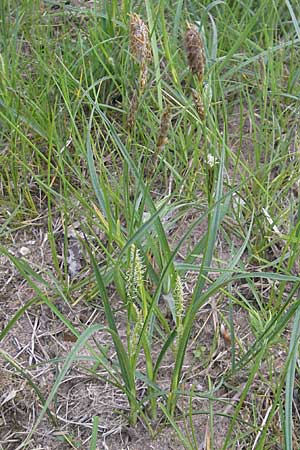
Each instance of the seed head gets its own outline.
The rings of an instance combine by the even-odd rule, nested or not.
[[[130,103],[128,116],[127,123],[128,129],[131,130],[134,128],[135,121],[137,109],[138,109],[138,93],[136,89],[135,89],[132,96]]]
[[[135,311],[136,319],[132,334],[131,347],[132,345],[132,352],[133,354],[136,350],[137,346],[144,323],[142,310],[138,309],[136,305],[134,303],[133,306]]]
[[[179,337],[182,333],[183,328],[182,321],[183,316],[184,312],[184,298],[183,289],[180,276],[177,274],[175,282],[175,287],[173,293],[175,308],[176,322],[176,326]]]
[[[169,107],[166,107],[162,114],[161,118],[160,127],[159,133],[157,141],[157,149],[160,150],[165,146],[168,141],[167,135],[170,127],[171,119],[171,112]]]
[[[192,92],[194,103],[196,109],[199,116],[201,120],[204,120],[205,116],[205,111],[201,95],[197,90],[193,89]]]
[[[146,85],[148,77],[148,66],[144,61],[141,66],[140,75],[140,88],[143,92]]]
[[[188,23],[184,41],[187,58],[189,67],[192,73],[198,76],[200,82],[203,78],[205,65],[205,52],[202,38],[200,34],[196,25]]]
[[[144,275],[146,271],[146,268],[143,263],[140,253],[139,249],[135,247],[134,243],[131,248],[131,260],[135,268],[136,276],[136,280],[137,288],[140,289],[143,287],[144,283]]]
[[[149,32],[147,26],[138,14],[130,14],[130,41],[131,51],[134,56],[139,62],[139,63],[143,63],[147,60],[151,60],[151,48],[149,38]]]
[[[130,257],[129,266],[126,275],[126,287],[127,295],[130,301],[130,302],[134,302],[138,296],[138,292],[142,289],[144,282],[144,276],[146,269],[143,264],[142,259],[140,255],[139,249],[133,244],[130,249]]]

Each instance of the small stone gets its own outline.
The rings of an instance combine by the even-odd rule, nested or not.
[[[27,247],[23,246],[19,249],[19,253],[23,256],[27,256],[30,253],[30,249]]]

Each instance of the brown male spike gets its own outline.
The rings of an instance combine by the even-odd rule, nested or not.
[[[197,75],[200,82],[202,82],[204,73],[206,59],[205,58],[205,52],[202,38],[200,34],[196,25],[188,23],[187,25],[187,29],[184,40],[185,48],[187,56],[188,64],[190,69],[193,74]]]
[[[170,106],[166,106],[161,115],[159,132],[157,138],[156,145],[156,149],[153,155],[152,162],[152,171],[150,170],[149,176],[153,176],[156,169],[158,157],[159,153],[163,150],[168,141],[168,134],[171,123],[171,111]]]
[[[204,105],[202,100],[201,95],[197,90],[193,89],[192,90],[192,94],[194,102],[195,109],[196,109],[199,116],[201,120],[204,120],[205,116],[205,112]]]
[[[169,106],[167,106],[163,112],[161,118],[160,124],[160,128],[157,140],[157,150],[161,150],[165,145],[168,141],[167,137],[171,122],[171,111]]]
[[[136,114],[138,107],[138,93],[136,89],[135,89],[132,96],[130,103],[128,117],[127,122],[127,126],[129,130],[132,130],[133,129],[135,124]]]
[[[136,58],[140,65],[140,76],[139,85],[142,92],[146,86],[148,75],[148,63],[152,58],[151,47],[149,37],[149,32],[147,26],[141,18],[136,14],[130,14],[130,45],[132,54]]]
[[[131,51],[133,55],[139,62],[141,64],[145,63],[146,60],[151,60],[152,56],[151,51],[148,28],[144,21],[141,19],[139,15],[135,14],[130,14],[130,43]]]
[[[144,61],[141,66],[140,73],[140,85],[141,91],[143,91],[146,85],[148,77],[148,66]]]

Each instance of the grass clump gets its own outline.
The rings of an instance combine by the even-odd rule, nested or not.
[[[84,6],[78,2],[28,1],[3,0],[0,7],[0,108],[0,190],[0,210],[1,262],[3,266],[1,307],[4,312],[1,358],[4,369],[28,382],[40,404],[34,425],[22,419],[22,437],[14,432],[9,410],[1,441],[23,448],[33,443],[38,446],[45,413],[61,432],[62,439],[74,448],[79,445],[95,448],[127,423],[139,433],[143,423],[152,438],[169,425],[185,448],[293,449],[300,445],[295,430],[299,418],[293,392],[298,383],[299,299],[299,229],[298,187],[299,161],[299,44],[298,8],[287,1],[247,2],[204,2],[200,9],[196,1],[184,2],[134,5],[130,2],[99,2]],[[92,401],[85,391],[81,397],[91,401],[84,412],[88,418],[84,432],[72,398],[75,375],[94,382],[97,393]],[[109,412],[111,432],[102,430],[101,409],[97,403],[111,388],[119,401]],[[52,324],[62,335],[49,331],[49,341],[44,340],[47,313]],[[71,401],[65,404],[59,394],[67,386]],[[22,329],[17,349],[9,338],[16,335]],[[53,382],[45,389],[45,366]],[[6,406],[13,400],[10,396],[3,399]],[[75,258],[75,271],[69,268]]]

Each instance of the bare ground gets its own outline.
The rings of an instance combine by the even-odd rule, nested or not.
[[[124,394],[107,381],[105,371],[99,367],[95,373],[89,371],[93,364],[89,361],[84,360],[75,362],[61,384],[51,410],[58,422],[54,426],[46,415],[34,435],[28,449],[57,449],[58,444],[62,449],[72,448],[87,449],[91,435],[93,416],[99,416],[98,449],[183,449],[175,431],[162,422],[162,418],[153,424],[154,439],[142,423],[131,429],[127,423],[128,405]],[[22,443],[34,424],[41,410],[41,404],[36,393],[23,376],[28,374],[41,392],[43,396],[47,397],[62,366],[63,360],[73,347],[75,339],[64,323],[44,304],[35,303],[18,319],[2,345],[0,392],[1,410],[0,444],[4,450],[15,450]],[[220,294],[200,311],[186,357],[182,389],[194,389],[195,395],[192,401],[193,408],[202,412],[193,419],[199,449],[207,449],[206,443],[209,433],[209,401],[196,396],[208,390],[208,379],[215,388],[213,406],[214,414],[214,441],[216,449],[221,448],[229,425],[231,416],[247,380],[247,371],[232,379],[220,382],[231,367],[231,348],[220,334],[220,325],[228,314],[227,298]],[[7,247],[15,256],[27,259],[34,268],[43,273],[55,273],[51,263],[51,253],[46,233],[42,227],[31,226],[15,233],[7,242]],[[1,256],[1,287],[0,294],[1,328],[5,327],[17,311],[37,295],[6,258]],[[263,414],[268,410],[273,394],[269,379],[269,367],[265,367],[255,381],[251,390],[251,398],[246,398],[240,415],[239,430],[242,422],[249,436],[235,448],[248,449],[255,433],[252,408],[253,401],[262,403],[258,407],[256,420],[263,420]],[[106,323],[99,299],[92,304],[83,301],[73,304],[57,297],[54,304],[80,332],[93,323]],[[253,341],[247,312],[241,308],[235,308],[234,317],[237,358]],[[171,353],[159,373],[161,387],[168,386],[174,360]],[[286,354],[284,346],[278,346],[275,357],[268,358],[274,361],[274,378],[285,361]],[[96,343],[107,346],[109,354],[113,357],[110,347],[110,338],[103,332],[97,332],[90,344],[95,348]],[[184,284],[187,298],[195,281],[195,274],[188,272]],[[119,330],[125,336],[125,320],[121,308],[118,314]],[[179,403],[181,413],[188,411],[189,399],[185,396]],[[192,435],[185,430],[189,425],[187,419],[178,423],[184,434]],[[89,356],[88,350],[82,350],[79,356]],[[116,295],[112,291],[112,301],[118,303]],[[141,381],[140,394],[144,393],[145,387]],[[17,363],[19,367],[13,367],[9,359]],[[52,293],[44,289],[45,294],[51,297]],[[139,369],[143,371],[143,360]]]

